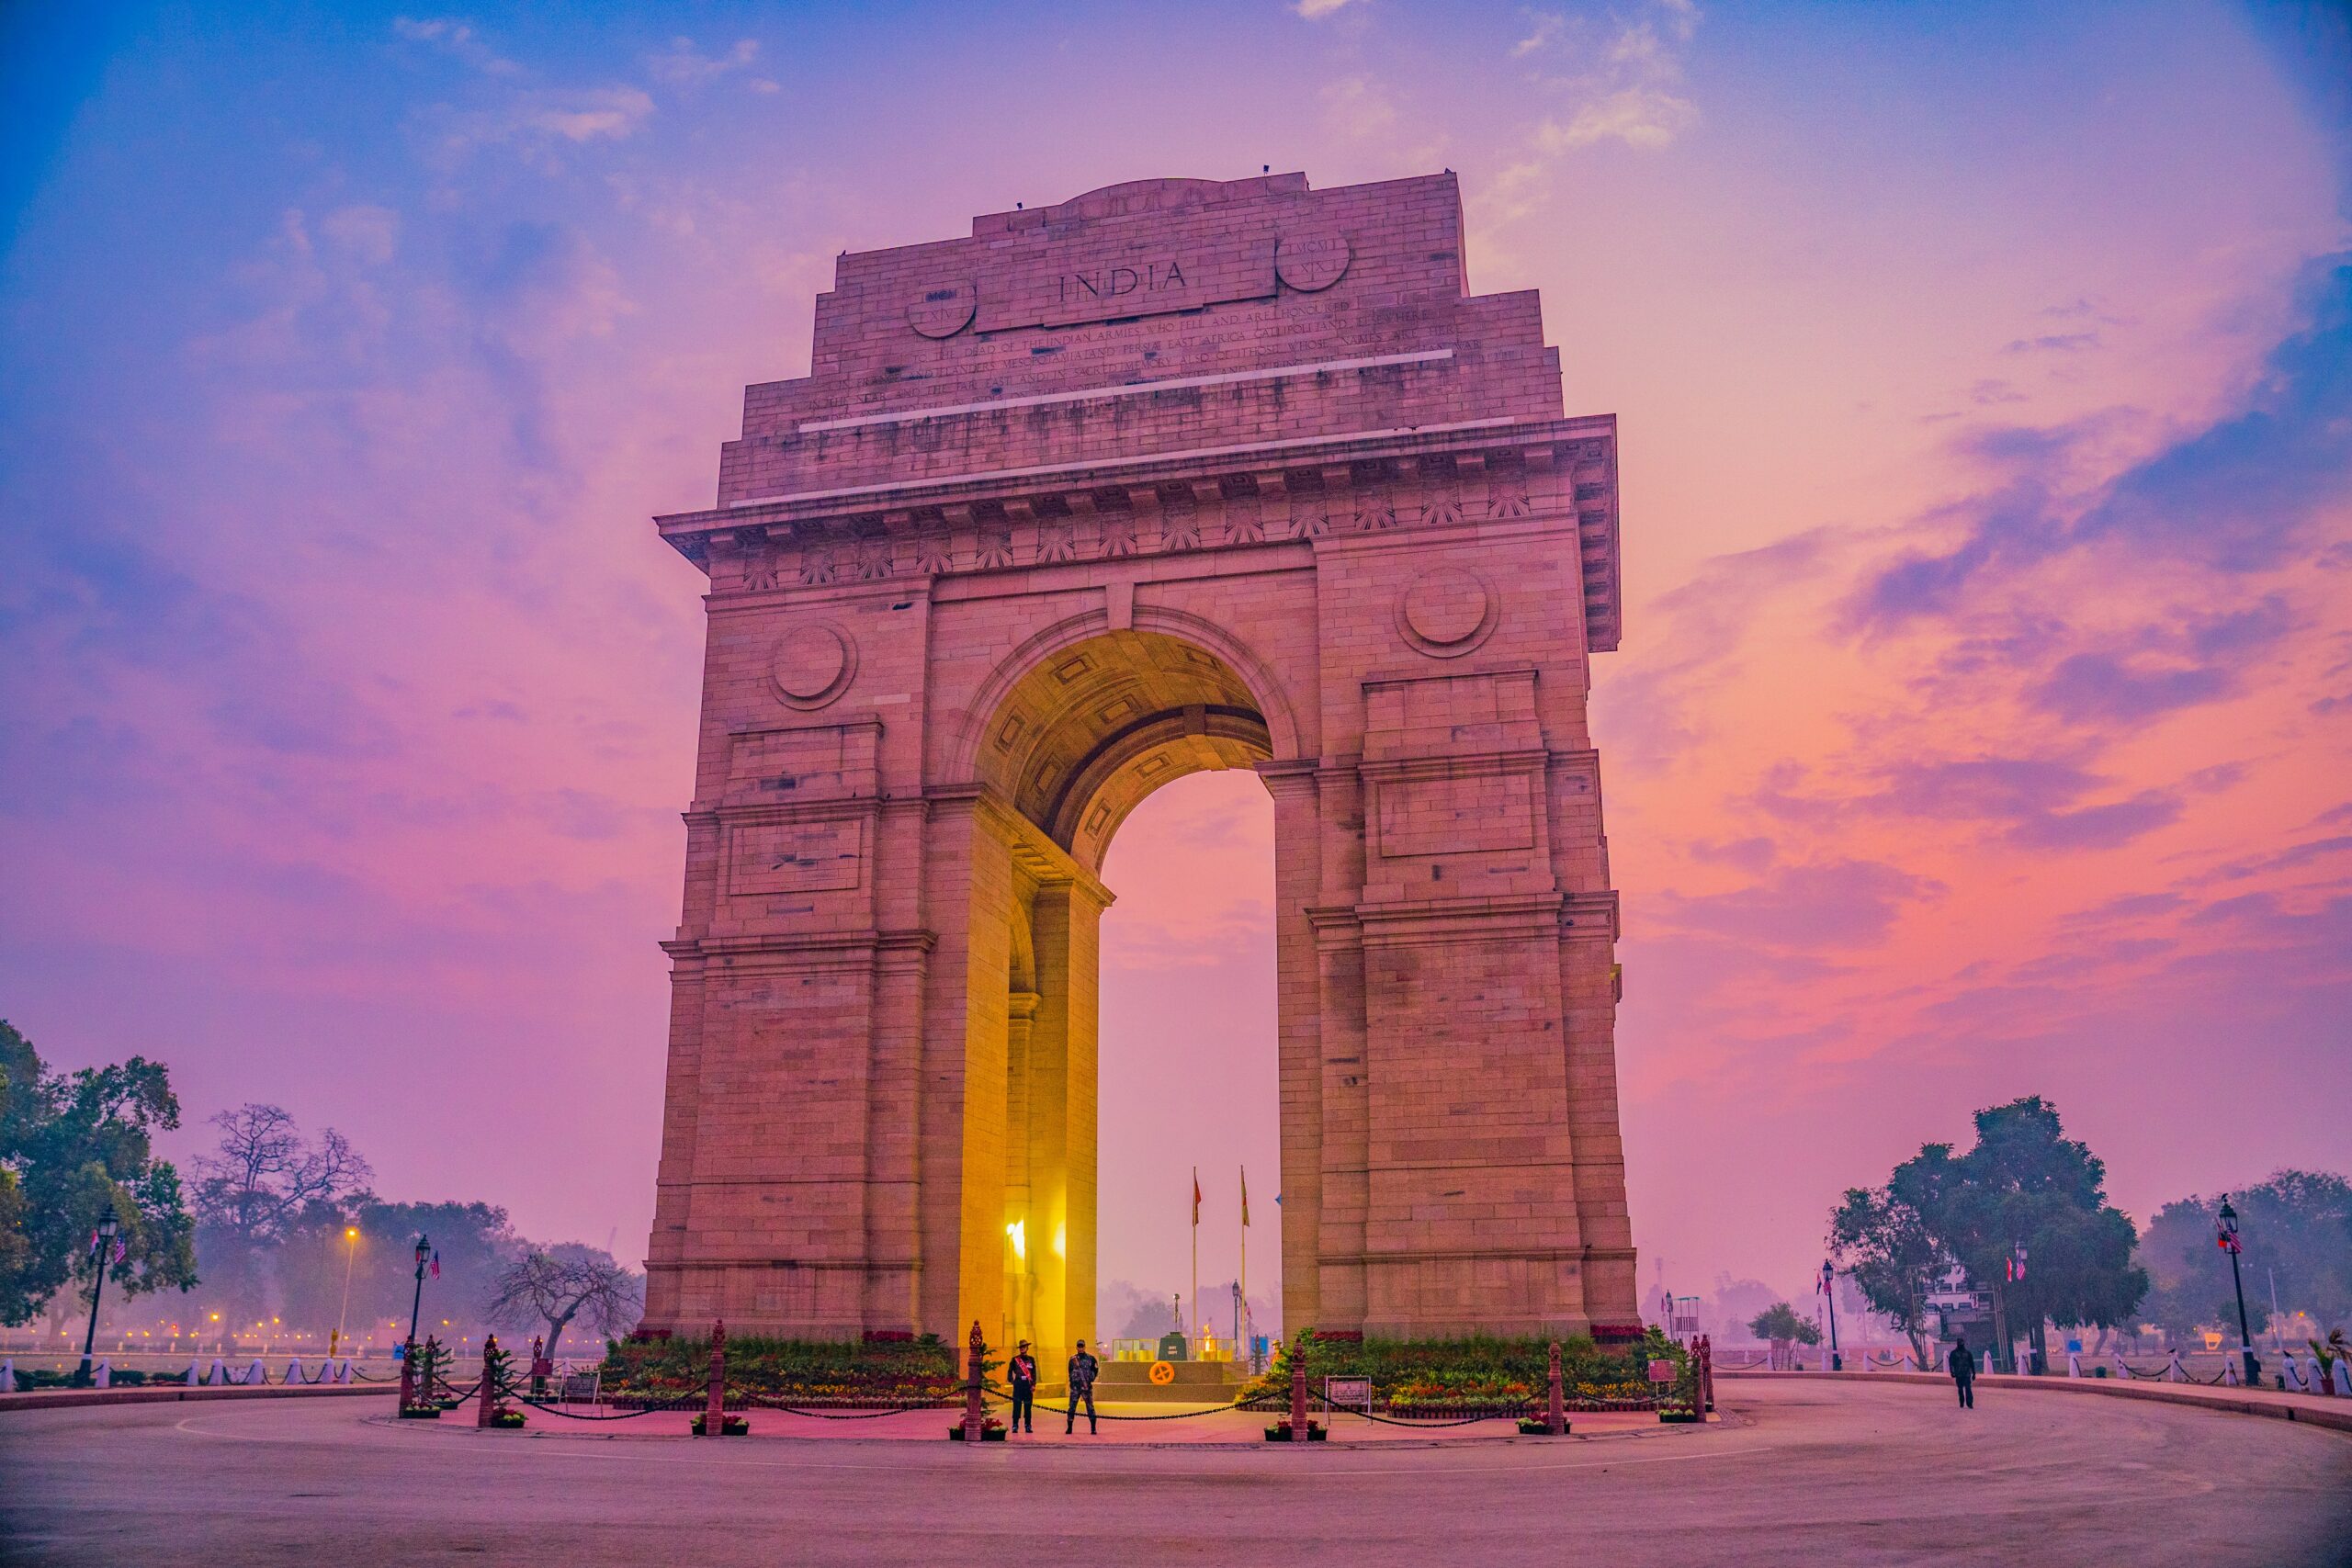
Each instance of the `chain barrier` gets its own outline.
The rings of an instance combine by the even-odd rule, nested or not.
[[[1532,1412],[1532,1408],[1505,1413],[1484,1415],[1457,1419],[1436,1421],[1374,1416],[1366,1411],[1335,1404],[1325,1396],[1309,1389],[1307,1397],[1324,1405],[1328,1414],[1343,1410],[1377,1424],[1417,1429],[1435,1429],[1476,1424],[1486,1421],[1506,1419],[1517,1421]]]
[[[700,1406],[705,1401],[700,1397],[672,1401],[615,1415],[581,1415],[560,1406],[510,1391],[511,1395],[519,1403],[569,1419],[595,1422],[634,1419],[648,1415],[678,1411]]]

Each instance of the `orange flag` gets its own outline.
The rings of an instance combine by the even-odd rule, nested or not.
[[[1246,1167],[1240,1175],[1240,1219],[1242,1226],[1247,1227],[1250,1223],[1247,1197],[1246,1176]]]
[[[1195,1168],[1193,1182],[1193,1224],[1196,1228],[1200,1222],[1200,1211],[1203,1198]]]

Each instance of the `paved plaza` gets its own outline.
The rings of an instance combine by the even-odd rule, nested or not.
[[[2007,1393],[1963,1419],[1935,1387],[1758,1382],[1724,1387],[1730,1420],[1709,1430],[1649,1427],[1586,1438],[1408,1439],[1304,1450],[1136,1441],[1134,1427],[1092,1448],[873,1440],[696,1442],[671,1436],[612,1436],[537,1417],[530,1434],[492,1434],[457,1424],[393,1426],[369,1400],[295,1400],[24,1412],[0,1418],[0,1560],[13,1565],[415,1564],[458,1561],[564,1564],[1021,1562],[1125,1565],[1276,1561],[1293,1555],[1345,1563],[1936,1564],[2322,1564],[2352,1562],[2352,1438],[2296,1424],[2131,1401]]]

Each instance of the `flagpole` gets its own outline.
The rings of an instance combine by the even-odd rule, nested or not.
[[[1199,1188],[1197,1171],[1195,1167],[1193,1172],[1194,1199],[1192,1233],[1192,1294],[1190,1298],[1193,1303],[1194,1319],[1188,1335],[1187,1354],[1189,1358],[1196,1353],[1198,1325],[1200,1315],[1197,1283],[1198,1267]]]
[[[1237,1341],[1246,1336],[1248,1306],[1247,1287],[1247,1234],[1249,1226],[1246,1189],[1246,1165],[1241,1169],[1241,1217],[1238,1278],[1237,1283],[1241,1299],[1241,1310],[1237,1318]],[[1246,1356],[1246,1346],[1238,1344],[1235,1348],[1237,1353]]]

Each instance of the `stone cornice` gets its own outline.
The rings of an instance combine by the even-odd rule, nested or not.
[[[1508,523],[1573,525],[1577,534],[1589,643],[1596,652],[1615,647],[1619,616],[1615,418],[1600,416],[1561,421],[1486,421],[1457,427],[1383,432],[938,479],[774,497],[654,519],[662,536],[711,575],[713,603],[781,592],[904,581],[910,587],[939,577],[1092,561]]]

